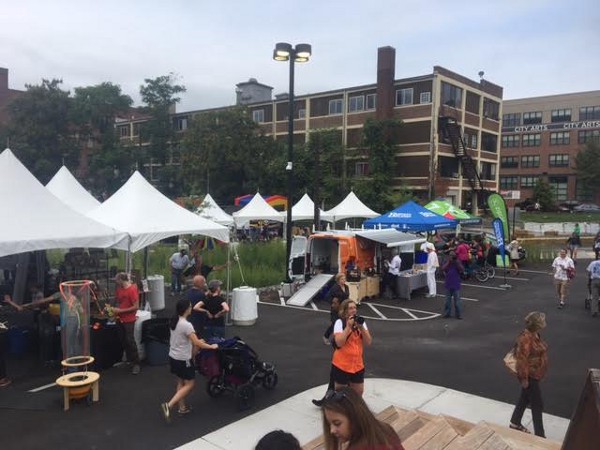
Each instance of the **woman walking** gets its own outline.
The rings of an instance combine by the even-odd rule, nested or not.
[[[171,318],[169,325],[171,330],[170,337],[170,347],[169,354],[170,370],[177,378],[176,394],[167,402],[161,404],[161,408],[165,421],[170,422],[170,411],[177,403],[179,415],[185,415],[191,411],[191,407],[186,405],[185,399],[194,387],[195,370],[192,358],[192,351],[194,346],[203,349],[217,349],[219,345],[215,344],[209,345],[203,340],[197,338],[192,324],[187,320],[190,315],[192,310],[190,301],[184,298],[178,300],[176,307],[176,315]]]
[[[360,395],[350,388],[345,388],[339,391],[334,392],[325,399],[322,408],[322,416],[325,450],[337,450],[341,448],[348,450],[404,450],[400,438],[389,424],[379,421],[370,410]]]
[[[333,354],[332,365],[332,374],[336,391],[348,385],[355,390],[358,395],[362,395],[364,388],[364,374],[365,370],[363,356],[363,349],[364,345],[371,345],[372,341],[371,335],[363,318],[357,315],[357,305],[353,300],[347,299],[342,302],[340,306],[340,318],[335,323],[333,332],[336,346]]]
[[[543,403],[539,384],[546,374],[548,362],[547,355],[547,345],[540,336],[540,331],[546,327],[545,314],[540,312],[531,312],[525,318],[525,330],[518,336],[515,349],[517,376],[521,386],[521,393],[512,415],[509,427],[529,434],[529,430],[522,425],[521,420],[528,404],[531,408],[535,435],[545,437],[542,414],[543,414]]]
[[[517,276],[519,275],[519,270],[518,263],[520,258],[519,251],[519,242],[514,236],[513,239],[510,243],[508,247],[511,266],[509,267],[514,270],[514,275]]]

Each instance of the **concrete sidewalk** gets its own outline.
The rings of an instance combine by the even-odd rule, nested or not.
[[[443,414],[455,417],[475,424],[483,420],[507,427],[514,407],[513,405],[437,386],[408,381],[377,378],[365,379],[365,390],[364,397],[370,408],[376,413],[391,405],[407,409],[416,409],[432,414]],[[322,431],[321,414],[320,409],[311,405],[311,399],[321,397],[326,389],[326,384],[305,391],[261,411],[190,442],[177,448],[181,450],[252,450],[259,439],[266,433],[276,429],[280,429],[293,433],[303,445],[318,436]],[[547,436],[551,440],[562,442],[568,427],[569,419],[544,414],[544,424]],[[531,415],[528,408],[523,419],[523,424],[532,431]],[[518,384],[515,384],[515,401],[519,392]]]

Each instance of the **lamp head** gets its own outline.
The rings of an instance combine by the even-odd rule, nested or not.
[[[292,46],[288,43],[281,42],[276,44],[273,55],[273,59],[277,61],[288,61],[292,52]]]
[[[310,44],[302,43],[296,45],[295,49],[296,61],[299,62],[307,62],[310,57],[312,53],[312,49]],[[302,59],[302,61],[299,60]]]

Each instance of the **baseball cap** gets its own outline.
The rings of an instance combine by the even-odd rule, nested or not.
[[[215,279],[208,281],[208,289],[212,291],[214,291],[218,289],[223,283],[219,280]]]

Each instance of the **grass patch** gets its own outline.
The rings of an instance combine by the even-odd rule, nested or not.
[[[585,222],[600,222],[600,213],[580,213],[558,212],[552,212],[548,213],[542,212],[528,212],[521,213],[520,221],[527,222],[547,223],[562,222],[582,223]]]

